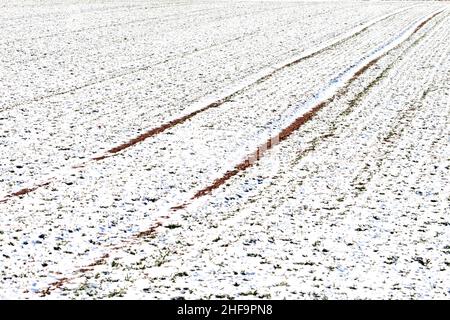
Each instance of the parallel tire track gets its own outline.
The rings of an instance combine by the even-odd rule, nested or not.
[[[323,44],[296,57],[273,67],[267,70],[254,79],[250,79],[250,81],[243,81],[241,85],[236,88],[230,93],[228,92],[214,101],[209,103],[204,106],[194,110],[183,116],[174,119],[158,127],[149,130],[138,136],[107,151],[106,154],[94,158],[94,160],[102,160],[111,156],[119,152],[135,145],[147,139],[163,132],[173,127],[186,121],[200,113],[211,109],[219,107],[225,103],[230,101],[236,96],[244,92],[255,85],[262,83],[281,71],[297,64],[307,59],[315,56],[335,46],[340,44],[353,37],[363,32],[373,25],[411,8],[412,7],[408,7],[387,15],[380,17],[352,30],[344,35],[336,38],[327,43]]]
[[[191,106],[190,110],[183,115],[159,126],[149,130],[128,141],[118,145],[110,149],[103,154],[93,157],[91,161],[100,161],[115,155],[120,152],[176,126],[183,123],[197,115],[210,109],[217,108],[252,87],[265,81],[281,71],[343,43],[349,39],[360,34],[375,24],[416,6],[414,5],[376,18],[337,37],[288,60],[276,65],[261,71],[255,75],[250,76],[228,90],[221,91],[217,96],[211,97],[206,97]],[[16,192],[7,195],[0,199],[0,203],[4,203],[12,198],[24,195],[36,190],[41,187],[46,186],[51,182],[45,181],[36,184],[30,187],[26,187]],[[33,101],[38,101],[55,96],[62,95],[73,91],[72,89],[67,91],[61,92],[46,96],[40,97]],[[88,164],[87,162],[71,167],[74,169],[81,168]],[[80,89],[94,85],[99,82],[94,82],[76,88]],[[146,70],[150,67],[143,67],[133,71],[133,73]],[[99,81],[103,82],[109,79]]]
[[[346,92],[348,86],[362,75],[382,58],[398,47],[422,28],[432,19],[445,10],[442,10],[429,16],[425,17],[419,22],[411,27],[404,38],[396,39],[386,45],[385,50],[377,53],[361,65],[351,70],[347,80],[329,97],[320,101],[307,112],[297,118],[291,123],[280,131],[280,133],[268,140],[265,144],[260,146],[243,161],[235,166],[232,170],[228,171],[220,178],[215,180],[211,184],[197,192],[189,201],[178,206],[172,207],[172,211],[176,211],[187,206],[194,200],[209,194],[222,185],[228,180],[252,166],[257,161],[263,157],[266,152],[281,142],[285,140],[303,125],[310,120],[321,110],[331,103],[335,99]],[[70,278],[64,277],[53,283],[49,284],[49,286],[40,292],[41,296],[49,295],[53,291],[61,287],[66,283],[77,278],[78,274],[84,270],[88,271],[92,270],[91,267],[97,263],[102,263],[109,255],[105,254],[87,268],[78,269],[76,275]],[[144,237],[153,237],[163,224],[161,221],[158,221],[148,229],[137,233],[134,237],[135,242]],[[119,249],[125,246],[118,246],[112,249]],[[167,220],[168,216],[162,216],[162,218]]]

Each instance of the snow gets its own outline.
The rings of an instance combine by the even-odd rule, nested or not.
[[[146,1],[132,4],[96,1],[88,3],[4,4],[0,19],[2,27],[0,87],[3,94],[0,101],[0,201],[1,298],[10,298],[234,298],[445,298],[450,294],[448,265],[450,212],[448,96],[449,92],[449,8],[446,3],[422,2],[258,2],[211,1],[177,2]],[[233,177],[209,195],[192,200],[194,195],[243,161],[255,149],[319,103],[334,97],[328,105],[251,167]],[[221,99],[226,101],[112,156],[108,150],[161,125],[191,114]],[[136,235],[156,226],[153,233],[141,238]],[[12,194],[25,188],[34,190],[18,197]],[[174,211],[171,207],[187,203],[187,207]],[[99,162],[91,159],[101,156],[109,156]]]

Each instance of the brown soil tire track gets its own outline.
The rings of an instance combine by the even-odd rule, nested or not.
[[[48,287],[40,291],[39,293],[41,297],[44,297],[48,295],[53,291],[60,288],[65,284],[77,278],[78,277],[74,277],[68,278],[69,277],[64,277],[54,282],[49,284]],[[107,252],[99,258],[87,266],[81,268],[77,270],[77,273],[86,273],[84,272],[92,271],[95,266],[101,265],[106,263],[106,259],[110,256]]]
[[[249,159],[255,159],[256,161],[262,158],[264,154],[282,141],[287,139],[290,135],[308,121],[319,111],[335,98],[334,97],[329,100],[320,103],[314,107],[309,111],[297,119],[287,127],[283,129],[279,135],[277,135],[278,139],[271,138],[264,144],[258,147],[256,151],[247,156],[246,160],[235,166],[234,170],[227,171],[221,178],[217,179],[210,185],[196,193],[191,199],[192,200],[196,199],[211,193],[214,190],[218,188],[234,176],[250,167],[254,164],[254,161],[250,161]],[[178,206],[171,209],[177,210]]]
[[[147,139],[153,137],[190,119],[198,114],[213,108],[218,107],[229,101],[235,96],[244,92],[250,87],[258,84],[268,79],[280,71],[301,62],[343,42],[352,37],[359,34],[368,28],[367,27],[350,36],[324,48],[279,67],[268,74],[263,76],[254,82],[232,93],[221,99],[215,101],[202,108],[181,117],[173,120],[158,127],[150,130],[128,141],[108,150],[106,154],[92,158],[93,161],[100,161],[110,157]],[[200,190],[196,195],[198,197],[202,196],[217,188],[226,181],[235,175],[240,171],[247,169],[250,165],[249,163],[244,163],[239,165],[238,172],[230,171],[225,174],[227,175],[217,180],[223,180],[222,182],[216,181],[204,190]],[[29,193],[41,187],[50,184],[46,183],[30,188],[26,188],[5,196],[0,203],[6,203],[10,198]],[[413,34],[419,30],[430,20],[443,11],[439,11],[415,28]],[[260,146],[251,156],[256,156],[257,160],[266,150],[262,153],[263,146]],[[285,136],[289,128],[285,128],[279,136],[280,141],[285,139]],[[274,146],[270,139],[265,149],[269,149]],[[358,77],[364,70],[360,69],[353,77]],[[397,13],[394,13],[377,22],[387,19]],[[86,164],[75,166],[72,168],[82,167]],[[320,110],[323,106],[313,114],[308,116],[311,117]],[[53,95],[59,95],[65,93],[57,93]],[[184,205],[180,205],[180,208],[184,208]],[[305,115],[309,115],[312,110]],[[294,123],[290,126],[295,126]],[[317,106],[312,109],[315,110]]]
[[[320,49],[312,53],[285,64],[275,69],[271,72],[261,77],[249,85],[237,90],[230,94],[218,100],[217,100],[202,108],[182,117],[175,119],[156,128],[154,128],[122,144],[107,151],[107,153],[114,154],[137,144],[143,141],[175,126],[182,123],[198,114],[213,108],[218,107],[229,101],[234,97],[244,92],[250,88],[267,80],[279,72],[285,69],[295,65],[305,60],[315,56],[346,41],[351,38],[360,34],[369,28],[368,26],[355,33],[330,45]],[[110,155],[104,155],[95,158],[92,160],[102,160],[108,157]],[[397,13],[388,16],[383,19],[376,22],[377,23],[389,18]]]
[[[443,12],[444,11],[440,11],[438,12],[437,12],[429,18],[421,23],[422,24],[419,24],[413,32],[412,34],[414,34],[418,32],[424,25],[432,19],[439,14]]]
[[[345,85],[330,98],[319,103],[306,113],[296,119],[288,126],[281,131],[278,136],[278,142],[274,144],[274,139],[269,139],[263,146],[259,146],[256,151],[250,154],[249,157],[255,157],[258,161],[269,150],[282,141],[286,140],[289,136],[297,130],[304,124],[310,120],[321,110],[340,95],[345,93],[349,85],[383,57],[401,45],[401,43],[392,48],[379,57],[375,58],[362,67],[347,81]],[[252,166],[257,161],[246,160],[235,166],[234,169],[227,172],[221,178],[217,179],[210,185],[196,193],[190,200],[194,200],[210,193],[225,183],[225,182],[241,172]],[[133,237],[136,239],[144,237],[153,237],[157,231],[163,224],[160,220],[148,229],[138,233]],[[47,288],[41,291],[42,296],[48,295],[54,290],[59,288],[71,279],[66,278],[62,278]],[[104,262],[110,255],[106,254],[86,268],[81,268],[77,271],[81,272],[88,271],[97,264],[98,261]],[[435,16],[443,12],[443,10],[438,12],[418,26],[412,34],[407,38],[409,38],[420,29]],[[172,211],[176,211],[184,208],[190,203],[185,203],[178,206],[171,207]],[[190,118],[188,114],[186,119],[180,117],[180,121],[185,121]],[[210,108],[214,107],[212,102]],[[129,146],[124,146],[122,150]],[[225,102],[224,100],[219,105]],[[163,217],[168,219],[168,216]],[[170,121],[167,125],[171,123]],[[165,129],[160,129],[164,131]]]
[[[389,50],[379,57],[372,60],[355,72],[353,76],[346,82],[345,86],[337,91],[332,97],[325,101],[319,103],[312,108],[312,109],[293,121],[290,125],[285,128],[277,135],[271,138],[264,144],[260,146],[253,152],[247,156],[245,160],[234,167],[234,169],[227,171],[222,177],[215,180],[208,186],[198,191],[190,200],[194,200],[209,194],[214,190],[220,187],[227,181],[241,172],[244,171],[250,167],[258,160],[263,157],[265,153],[276,145],[285,140],[294,132],[300,128],[304,124],[310,120],[321,110],[325,107],[337,97],[345,93],[349,85],[355,80],[363,74],[372,66],[378,62],[382,58],[401,45],[400,44]],[[409,38],[422,28],[428,22],[443,11],[439,11],[418,25],[408,38]],[[185,203],[171,208],[175,211],[184,208],[190,203]],[[254,161],[250,161],[249,159],[254,159]]]
[[[0,200],[0,203],[4,203],[8,201],[10,198],[23,196],[36,190],[39,188],[49,185],[52,182],[44,182],[46,183],[42,183],[31,188],[24,188],[17,191],[6,196],[5,197],[4,199]]]
[[[213,108],[218,107],[229,101],[234,97],[244,92],[253,86],[265,81],[280,71],[299,63],[344,42],[349,39],[365,31],[370,26],[368,26],[347,37],[307,55],[283,65],[269,73],[261,77],[252,83],[244,87],[239,89],[228,95],[211,103],[204,107],[179,118],[170,121],[156,128],[151,129],[138,136],[107,151],[106,154],[92,158],[93,161],[100,161],[110,157],[147,139],[153,137],[190,119],[198,114]],[[74,91],[71,89],[66,91],[56,93],[46,96],[38,97],[32,101],[39,101],[51,97],[65,94]],[[48,182],[29,189],[25,189],[17,191],[26,194],[48,184]],[[94,83],[90,83],[76,88],[76,90],[109,80],[110,79],[101,79]],[[0,200],[0,203],[4,203],[17,194],[13,193],[4,197],[4,199]],[[403,11],[397,11],[370,25],[378,23]],[[130,73],[133,73],[147,69],[149,67],[143,67]],[[79,168],[84,167],[85,163],[79,165],[71,168]],[[11,107],[17,106],[16,104]]]

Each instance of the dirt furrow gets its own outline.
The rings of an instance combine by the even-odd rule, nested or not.
[[[182,117],[175,119],[156,128],[154,128],[134,138],[107,151],[107,154],[94,158],[94,160],[101,160],[130,147],[131,147],[147,139],[163,132],[173,127],[186,121],[200,113],[208,110],[212,108],[216,108],[231,100],[234,97],[245,92],[248,88],[261,83],[283,70],[301,62],[307,59],[315,56],[326,50],[327,50],[344,42],[350,38],[358,35],[365,31],[372,23],[359,30],[350,36],[333,43],[333,44],[326,46],[306,55],[304,55],[294,60],[277,67],[272,71],[262,76],[256,80],[233,92],[201,108]],[[380,22],[400,12],[402,12],[406,9],[402,9],[375,22],[374,23]]]
[[[267,80],[285,69],[293,66],[305,60],[313,57],[323,52],[331,49],[360,34],[373,25],[389,18],[410,8],[408,7],[375,19],[361,26],[356,28],[344,35],[339,36],[305,53],[295,58],[271,68],[268,68],[256,77],[249,77],[249,80],[241,83],[231,92],[227,92],[219,98],[178,118],[176,118],[155,128],[149,130],[128,141],[118,145],[110,149],[104,154],[95,157],[90,160],[95,161],[101,161],[114,155],[150,138],[162,133],[178,125],[183,123],[197,115],[208,110],[219,107],[241,94],[250,88]],[[47,181],[21,190],[27,190],[25,194],[36,190],[41,187],[50,184]],[[4,202],[16,196],[15,192],[5,196],[0,202]],[[88,162],[83,163],[72,167],[74,169],[84,167]],[[262,146],[256,151],[256,155],[263,152],[264,147]],[[62,95],[73,91],[69,91],[53,94],[51,96]],[[49,96],[41,97],[36,101],[38,101],[51,97]],[[132,72],[136,72],[148,69],[146,67]],[[90,86],[95,84],[88,84],[78,89]],[[100,81],[107,81],[108,79]]]
[[[221,186],[227,181],[241,172],[249,168],[265,155],[267,151],[268,151],[281,142],[289,138],[289,136],[297,130],[304,124],[313,118],[318,112],[324,108],[336,98],[346,93],[346,91],[349,85],[363,75],[369,68],[373,66],[383,57],[400,46],[403,42],[402,42],[382,54],[382,55],[371,60],[354,72],[351,78],[346,82],[344,86],[334,93],[332,97],[315,105],[312,109],[293,121],[291,124],[286,127],[278,134],[270,139],[247,157],[244,161],[236,165],[234,169],[227,172],[220,178],[215,180],[212,184],[198,191],[191,199],[191,201],[209,194],[214,190]],[[163,224],[160,220],[148,229],[140,232],[135,235],[135,239],[143,238],[154,237],[158,230]],[[176,211],[184,208],[191,203],[188,202],[172,207],[172,211]],[[437,15],[436,14],[424,21],[428,22]],[[420,29],[420,28],[409,35],[408,39]],[[58,289],[58,286],[51,286],[51,290]],[[421,28],[427,24],[425,23],[421,23]],[[169,216],[165,216],[161,218],[169,218]],[[47,289],[42,292],[48,292],[48,289]],[[71,279],[64,278],[68,281]]]
[[[222,186],[225,182],[253,165],[267,153],[271,149],[286,139],[303,125],[310,120],[321,110],[327,106],[338,96],[343,95],[350,84],[359,77],[364,74],[364,72],[372,66],[377,63],[378,60],[400,46],[403,42],[392,48],[383,54],[383,55],[372,60],[355,72],[349,81],[347,81],[344,87],[340,89],[328,99],[317,104],[310,110],[303,115],[293,121],[290,125],[286,127],[279,133],[271,138],[264,144],[258,147],[255,151],[248,155],[244,161],[236,165],[232,170],[228,171],[221,177],[212,182],[210,185],[198,191],[191,199],[191,201],[209,194],[214,190]],[[421,29],[429,21],[442,12],[441,10],[419,24],[409,36],[410,37]],[[186,207],[190,203],[186,203],[173,207],[173,209],[178,210]]]
[[[225,177],[227,180],[236,175],[235,171],[238,170],[238,172],[245,170],[266,154],[266,152],[282,141],[288,139],[290,135],[316,115],[318,111],[328,105],[338,94],[343,92],[340,90],[330,98],[315,105],[311,110],[300,117],[286,127],[277,135],[270,139],[263,145],[257,148],[255,152],[251,153],[245,161],[237,165],[235,169],[226,173],[230,177]],[[380,57],[376,57],[368,62],[357,70],[355,70],[351,79],[346,82],[344,88],[350,84],[353,81],[362,75],[368,69],[380,59]],[[160,223],[148,230],[148,233],[140,233],[136,235],[136,239],[145,236],[152,236],[160,225]],[[208,187],[197,192],[197,193],[192,199],[198,198],[210,193],[214,188],[210,190],[206,190]],[[130,146],[125,146],[116,153],[129,147]],[[391,51],[391,49],[383,54],[384,55]],[[138,141],[132,143],[138,143]],[[218,182],[221,184],[224,182]]]

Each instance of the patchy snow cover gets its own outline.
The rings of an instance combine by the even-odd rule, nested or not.
[[[0,261],[2,297],[22,297],[251,298],[404,298],[449,297],[449,211],[449,45],[450,10],[443,3],[355,2],[140,2],[133,5],[98,2],[87,4],[64,4],[36,7],[5,5],[0,18],[5,35],[0,43],[1,61],[0,142],[1,197]],[[252,166],[232,176],[211,193],[192,201],[193,195],[225,175],[263,143],[319,104],[327,102],[322,109]],[[144,134],[155,128],[164,128],[151,135]],[[44,16],[48,24],[38,24]]]

